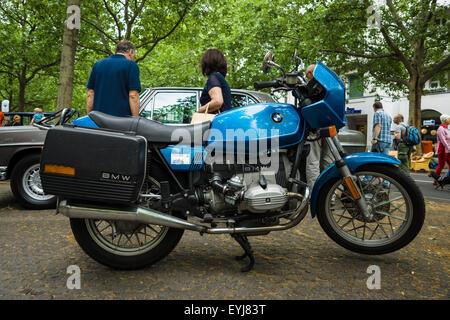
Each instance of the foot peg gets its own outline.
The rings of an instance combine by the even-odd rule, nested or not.
[[[250,260],[248,265],[242,268],[241,267],[241,272],[247,272],[251,270],[253,268],[255,261],[251,246],[246,236],[244,236],[237,234],[232,234],[231,236],[237,241],[244,250],[245,252],[242,256],[238,256],[234,258],[238,261],[245,259],[247,256]]]

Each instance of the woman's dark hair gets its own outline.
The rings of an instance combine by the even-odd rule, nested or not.
[[[227,62],[225,57],[221,51],[217,49],[208,49],[203,55],[200,62],[202,70],[202,75],[208,76],[216,72],[221,73],[225,77],[227,73]]]

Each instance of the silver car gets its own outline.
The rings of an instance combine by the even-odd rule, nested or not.
[[[153,88],[144,90],[141,96],[141,108],[140,115],[147,118],[170,124],[190,123],[191,118],[193,113],[200,108],[200,97],[202,88]],[[350,130],[347,126],[339,130],[338,137],[347,154],[351,154],[366,151],[366,139],[363,133],[355,130]],[[276,102],[271,95],[263,92],[256,91],[232,89],[232,108],[245,106],[251,104]]]

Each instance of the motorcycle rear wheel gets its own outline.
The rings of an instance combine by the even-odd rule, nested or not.
[[[185,230],[153,225],[134,224],[128,222],[99,220],[89,219],[78,219],[72,218],[70,221],[71,228],[77,242],[86,254],[98,262],[104,265],[115,269],[124,270],[134,270],[143,268],[155,263],[169,254],[176,247],[182,236]]]
[[[322,187],[318,200],[318,210],[317,215],[320,225],[329,237],[341,246],[354,252],[371,255],[386,254],[400,249],[410,243],[421,230],[425,217],[425,205],[423,195],[413,179],[405,174],[397,167],[384,166],[374,164],[360,167],[355,174],[358,179],[357,183],[363,191],[364,196],[370,209],[371,217],[365,217],[358,207],[343,183],[343,179],[332,179]]]
[[[112,268],[122,270],[134,270],[143,268],[155,263],[167,256],[176,246],[183,236],[184,230],[162,226],[121,221],[98,220],[92,219],[77,219],[70,219],[71,228],[76,240],[85,253],[98,262]],[[160,184],[155,178],[149,177],[150,184],[146,187],[150,190],[144,190],[152,193],[159,194],[160,190]],[[173,212],[171,213],[179,218],[183,218],[181,213]]]

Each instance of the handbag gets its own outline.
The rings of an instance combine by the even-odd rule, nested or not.
[[[215,118],[216,114],[208,114],[209,104],[206,109],[205,113],[203,113],[195,112],[192,117],[191,124],[196,124],[211,121]],[[220,114],[220,111],[219,112]]]

